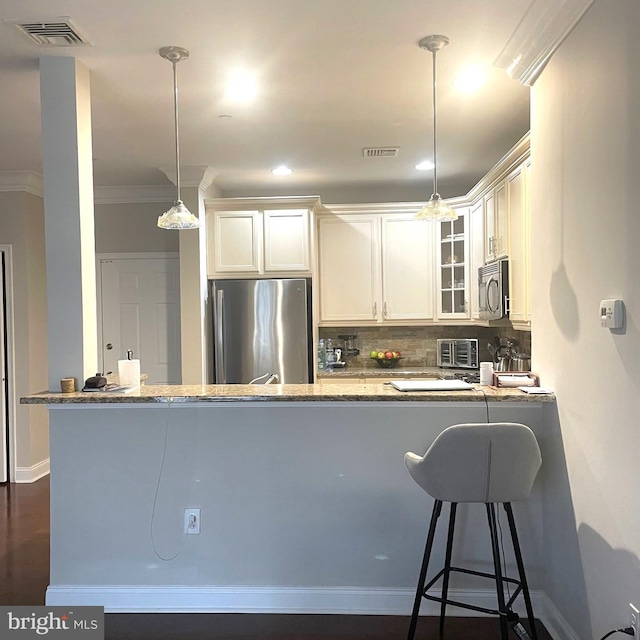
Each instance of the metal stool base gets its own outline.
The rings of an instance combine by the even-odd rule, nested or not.
[[[502,575],[495,503],[486,503],[487,517],[491,538],[494,573],[488,573],[451,566],[451,560],[457,503],[450,503],[450,511],[445,566],[425,585],[427,572],[434,539],[437,522],[442,510],[442,501],[436,499],[433,510],[408,634],[408,640],[414,640],[421,601],[425,599],[441,603],[439,633],[443,635],[444,629],[446,606],[451,605],[483,613],[500,616],[501,640],[508,640],[508,625],[512,625],[519,638],[530,636],[531,640],[537,640],[533,611],[512,510],[510,503],[502,503],[507,516],[518,571],[519,579],[511,578]],[[462,573],[491,579],[495,581],[498,605],[497,610],[448,599],[448,591],[449,577],[452,572]],[[524,599],[529,626],[529,632],[520,624],[519,615],[512,611],[512,604],[521,593]],[[434,596],[426,593],[442,577],[442,596]],[[516,588],[509,600],[505,601],[504,588],[506,583],[514,584]]]

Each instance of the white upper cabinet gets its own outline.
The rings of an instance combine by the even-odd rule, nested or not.
[[[526,256],[524,264],[525,272],[525,281],[526,285],[525,289],[525,318],[530,329],[532,320],[531,285],[532,280],[531,261],[531,162],[529,158],[525,163],[525,230],[526,236],[524,246]]]
[[[319,218],[318,226],[319,288],[320,323],[409,324],[433,319],[433,225],[414,220],[413,213],[368,213],[362,204],[362,213],[344,213]]]
[[[509,175],[506,181],[507,189],[509,217],[509,278],[510,320],[515,327],[530,324],[530,222],[528,188],[528,163],[520,166]]]
[[[506,186],[504,180],[488,193],[484,197],[485,241],[485,261],[488,262],[507,255],[507,230],[508,218],[506,194]]]
[[[433,225],[428,222],[414,220],[413,215],[388,215],[381,218],[382,230],[381,246],[382,254],[382,320],[390,321],[407,320],[420,320],[433,318]]]
[[[479,268],[483,266],[485,258],[484,253],[484,199],[480,198],[470,209],[468,222],[469,232],[469,285],[468,289],[469,293],[469,306],[470,318],[473,320],[480,320],[479,305],[479,285],[478,276]]]
[[[455,220],[437,223],[438,237],[436,252],[438,263],[437,289],[439,293],[437,303],[438,319],[467,319],[469,315],[468,284],[469,280],[468,221],[468,207],[455,207],[459,217]]]
[[[210,264],[213,258],[213,266],[209,269],[209,273],[247,273],[256,274],[260,272],[262,264],[262,218],[259,211],[215,211],[212,218],[213,224],[208,227],[208,259]]]
[[[338,217],[319,217],[318,234],[318,243],[320,322],[374,322],[379,318],[378,295],[380,278],[379,271],[379,222],[376,217],[355,215],[347,215]]]
[[[310,232],[312,216],[317,199],[291,198],[267,199],[245,198],[239,199],[222,199],[207,201],[207,260],[209,277],[238,277],[242,276],[259,277],[295,275],[311,275],[311,251]]]
[[[309,213],[307,209],[294,209],[290,210],[264,210],[264,272],[289,271],[310,271],[309,230]]]

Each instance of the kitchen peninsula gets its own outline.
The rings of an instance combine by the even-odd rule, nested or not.
[[[222,611],[374,613],[406,614],[410,613],[430,509],[430,498],[412,481],[402,462],[405,451],[423,453],[444,427],[461,422],[507,421],[528,423],[539,438],[543,452],[553,438],[547,429],[549,412],[556,412],[554,395],[530,396],[517,390],[484,388],[451,392],[401,392],[383,384],[144,386],[130,393],[40,393],[21,399],[24,404],[47,404],[50,410],[51,452],[51,579],[46,599],[48,605],[103,605],[109,611]],[[542,472],[529,502],[513,506],[520,524],[522,546],[534,599],[542,581]],[[460,543],[480,571],[491,563],[483,509],[471,508],[460,521]],[[491,585],[477,585],[464,576],[453,586],[482,603],[493,597]],[[199,509],[200,535],[185,535],[185,509]],[[507,548],[507,566],[513,562]]]

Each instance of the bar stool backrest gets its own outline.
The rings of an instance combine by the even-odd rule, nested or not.
[[[542,460],[537,440],[529,427],[518,423],[480,423],[476,424],[460,424],[449,427],[440,434],[422,457],[410,452],[405,455],[405,463],[413,479],[430,495],[437,500],[460,503],[491,503],[512,502],[526,499],[529,495]]]

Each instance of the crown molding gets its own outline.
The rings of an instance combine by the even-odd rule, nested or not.
[[[591,5],[594,0],[533,0],[526,13],[513,33],[504,48],[495,61],[494,65],[505,70],[509,76],[517,80],[526,86],[532,86],[549,60]]]
[[[205,206],[213,208],[215,210],[235,211],[244,210],[257,210],[281,208],[306,208],[310,210],[319,210],[321,206],[320,196],[316,195],[309,196],[291,196],[257,197],[217,198],[205,198]]]
[[[201,166],[180,166],[181,187],[194,187],[199,189],[205,191],[210,187],[216,177],[216,173],[212,167],[203,165]],[[159,168],[173,184],[176,184],[176,171],[175,167],[169,167],[165,166]]]
[[[169,203],[174,201],[175,197],[175,191],[174,187],[166,185],[152,185],[148,186],[126,186],[94,187],[94,203],[98,205],[108,204]]]
[[[12,171],[0,172],[0,192],[26,192],[40,197],[44,197],[43,186],[43,179],[42,175],[32,171],[24,170],[26,171]]]
[[[424,200],[420,202],[399,202],[377,203],[359,203],[337,204],[328,204],[322,206],[321,214],[341,215],[348,214],[404,214],[414,216],[425,204]],[[445,201],[450,207],[467,207],[471,204],[465,196],[460,197],[446,198]]]

